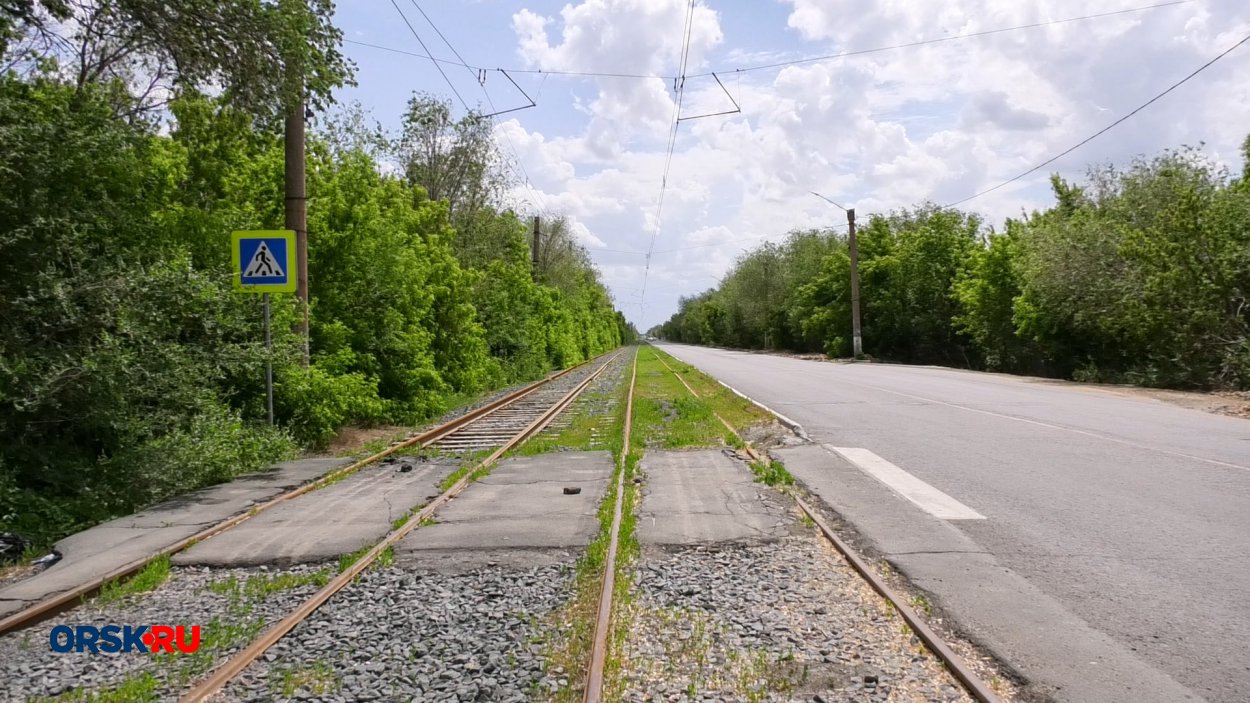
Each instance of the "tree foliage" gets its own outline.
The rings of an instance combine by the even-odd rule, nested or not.
[[[1185,149],[1135,161],[1124,168],[1097,166],[1080,186],[1052,178],[1056,203],[1051,208],[1005,224],[1001,231],[986,228],[976,216],[930,205],[870,218],[859,234],[864,347],[869,354],[886,359],[1173,387],[1250,388],[1250,181],[1236,178],[1195,150]],[[693,343],[824,351],[837,357],[850,355],[850,264],[844,235],[832,232],[793,234],[783,245],[765,245],[741,258],[717,288],[681,302],[678,314],[656,330],[662,337]],[[794,255],[805,236],[814,255]],[[1244,154],[1250,169],[1250,138]]]
[[[121,98],[136,104],[145,98],[117,91],[112,78],[82,82],[51,70],[0,75],[0,529],[16,529],[47,543],[64,532],[248,470],[330,440],[344,424],[415,423],[436,416],[458,399],[586,359],[616,346],[627,329],[583,251],[570,239],[561,245],[568,253],[547,271],[532,271],[523,220],[491,197],[479,200],[459,231],[450,199],[433,198],[412,172],[396,173],[379,160],[396,153],[405,137],[382,134],[351,113],[310,139],[308,165],[312,364],[303,369],[293,295],[273,295],[273,354],[263,348],[259,297],[231,290],[229,234],[234,229],[280,229],[283,221],[283,147],[280,134],[260,127],[246,100],[210,99],[187,87],[171,98],[165,125],[116,110]],[[263,369],[268,355],[275,367],[277,428],[265,424]],[[464,186],[473,192],[496,193],[490,185]],[[469,170],[486,179],[491,169],[481,164]]]
[[[340,51],[341,32],[332,23],[334,8],[332,0],[178,0],[15,0],[0,3],[0,67],[26,67],[37,71],[50,60],[58,62],[79,92],[89,86],[111,86],[114,90],[112,104],[115,111],[129,116],[163,105],[182,90],[214,88],[233,108],[260,118],[272,118],[304,98],[318,108],[328,105],[333,89],[350,80],[352,67]]]

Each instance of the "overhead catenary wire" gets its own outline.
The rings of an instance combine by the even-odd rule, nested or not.
[[[396,1],[397,0],[390,0],[392,4],[403,20],[405,24],[445,81],[452,92],[464,107],[466,111],[470,110],[467,103],[458,91],[443,69],[440,61],[432,57],[432,54]]]
[[[726,68],[686,76],[690,78],[706,77],[716,74],[745,73],[834,60],[850,57],[982,37],[1017,31],[1042,28],[1061,24],[1085,21],[1158,9],[1192,3],[1197,0],[1170,0],[1166,2],[1106,12],[977,31],[919,40],[886,46],[841,52],[837,53],[742,67]]]
[[[538,197],[530,182],[529,175],[525,168],[519,153],[509,135],[504,133],[505,140],[516,159],[515,164],[514,175],[517,175],[530,195],[530,205],[536,209],[539,209]],[[414,6],[452,53],[459,61],[459,65],[474,74],[478,74],[481,70],[469,64],[437,26],[416,0],[410,0]],[[479,80],[478,83],[493,113],[499,112],[483,82]],[[515,173],[518,168],[520,173]]]
[[[1165,2],[1106,12],[1043,21],[918,40],[909,42],[762,64],[722,68],[686,75],[687,79],[734,73],[741,74],[791,66],[830,61],[851,57],[984,37],[993,35],[1144,12],[1193,3],[1197,0],[1171,0]],[[469,68],[476,71],[505,71],[514,74],[595,78],[660,79],[670,83],[680,76],[624,71],[561,70],[538,68],[489,68],[437,57],[352,39],[343,39],[348,43],[433,61],[439,63]]]
[[[645,316],[645,301],[649,278],[649,273],[655,244],[662,227],[663,206],[677,137],[681,121],[680,116],[681,107],[684,97],[685,73],[688,65],[690,41],[692,34],[693,19],[696,0],[690,0],[683,32],[683,42],[680,52],[678,77],[674,79],[675,98],[672,118],[656,210],[655,220],[644,264],[644,277],[639,298],[640,316]]]
[[[1250,33],[1240,40],[1181,79],[1132,110],[1076,144],[1032,167],[991,187],[985,189],[962,199],[942,206],[948,208],[958,206],[1007,186],[1036,172],[1073,152],[1128,120],[1198,75],[1243,45],[1250,41]]]

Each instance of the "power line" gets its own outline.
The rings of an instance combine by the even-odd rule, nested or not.
[[[473,68],[460,62],[443,59],[424,54],[406,50],[373,43],[344,38],[342,41],[348,44],[352,44],[389,52],[451,65]]]
[[[400,15],[402,19],[443,78],[448,85],[452,92],[464,107],[466,111],[471,111],[467,103],[459,93],[443,69],[439,60],[433,59],[432,54],[395,0],[391,0],[391,3]]]
[[[690,39],[692,34],[693,17],[696,0],[690,0],[683,33],[682,47],[679,53],[679,71],[674,86],[675,92],[674,109],[660,189],[656,210],[656,218],[644,264],[644,278],[639,298],[640,316],[645,316],[645,297],[649,279],[649,274],[655,243],[661,229],[663,207],[675,144],[680,124],[680,111],[684,96],[685,74],[688,64]]]
[[[1009,185],[1045,167],[1085,145],[1131,118],[1193,78],[1250,40],[1249,34],[1236,43],[1160,93],[1090,136],[1071,147],[1017,175],[980,192],[949,204],[943,207],[954,207],[970,201]]]
[[[685,78],[700,78],[716,74],[756,72],[769,69],[827,61],[856,56],[982,37],[992,35],[1142,12],[1193,3],[1197,0],[1172,0],[1172,1],[1106,12],[939,37],[892,45],[764,64],[725,68],[689,75]],[[508,68],[508,73],[578,77],[605,78],[656,79],[671,81],[680,76],[622,71],[618,72]],[[429,60],[439,63],[464,67],[477,71],[486,70],[498,70],[445,59],[352,39],[343,39],[344,43],[348,43]]]
[[[414,6],[452,53],[464,68],[474,74],[476,79],[481,70],[470,65],[437,26],[416,0],[410,0]],[[509,136],[505,132],[504,137],[516,159],[516,168],[512,169],[514,175],[518,176],[530,194],[530,205],[536,209],[539,207],[537,194],[531,186],[529,177],[518,151]],[[489,93],[485,87],[484,81],[479,79],[478,83],[493,113],[499,113]],[[516,171],[517,167],[520,171],[519,175]],[[509,167],[513,166],[509,162]]]
[[[744,67],[723,69],[687,76],[691,78],[710,76],[714,73],[724,74],[732,72],[744,73],[844,58],[849,57],[981,37],[1016,31],[1040,28],[1055,25],[1083,21],[1152,10],[1195,2],[1197,0],[1172,0],[1168,2],[1108,12],[979,31],[921,40],[881,47],[849,51],[826,55]]]

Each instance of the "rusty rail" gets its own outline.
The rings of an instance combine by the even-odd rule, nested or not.
[[[945,666],[965,687],[974,698],[981,703],[1000,703],[1000,699],[941,638],[907,602],[892,590],[858,554],[828,526],[820,514],[798,496],[786,491],[798,506],[817,526],[822,534],[873,589],[891,604],[921,641],[942,661]],[[685,380],[657,354],[657,358],[686,388],[696,398],[701,397]],[[754,461],[761,462],[764,458],[742,439],[748,454]],[[741,438],[733,427],[723,418],[713,411],[718,420],[736,437]]]
[[[527,396],[553,381],[591,362],[587,361],[573,366],[534,382],[455,419],[390,446],[383,450],[319,478],[206,528],[145,557],[135,560],[71,589],[43,599],[22,610],[0,619],[0,634],[30,626],[71,608],[80,600],[98,591],[106,583],[132,575],[157,558],[175,554],[238,525],[256,515],[280,504],[338,480],[403,449],[416,445],[424,447]]]
[[[179,699],[183,703],[197,703],[205,701],[337,593],[349,584],[387,549],[418,527],[439,508],[466,488],[473,480],[477,472],[493,464],[508,451],[542,430],[574,401],[622,352],[618,352],[536,419],[463,475],[459,480],[409,519],[401,526],[393,530],[376,545],[297,608],[265,632],[247,647],[229,659]]]
[[[612,604],[615,587],[615,572],[623,505],[624,483],[631,443],[633,397],[636,383],[638,350],[635,350],[625,412],[622,449],[618,459],[616,489],[613,516],[604,568],[604,575],[598,606],[590,661],[583,699],[586,703],[597,703],[601,702],[608,648],[608,638],[611,628]]]

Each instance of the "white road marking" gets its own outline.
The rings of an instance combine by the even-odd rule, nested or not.
[[[828,450],[839,455],[922,509],[938,518],[949,520],[985,520],[984,516],[955,499],[867,449],[838,447],[823,445]]]

